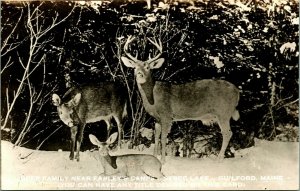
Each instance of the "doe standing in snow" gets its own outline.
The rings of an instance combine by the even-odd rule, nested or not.
[[[95,145],[98,146],[99,150],[100,161],[103,167],[104,171],[104,175],[116,175],[124,177],[133,176],[142,176],[146,175],[155,178],[160,178],[164,177],[161,171],[162,164],[155,156],[146,154],[130,154],[115,156],[111,156],[109,153],[109,148],[112,143],[114,143],[117,137],[117,133],[115,133],[110,136],[106,142],[100,142],[94,135],[90,134],[89,137],[90,141]]]
[[[52,98],[53,104],[57,107],[57,111],[60,118],[65,124],[71,128],[71,152],[69,157],[72,161],[74,158],[74,153],[75,147],[77,144],[75,158],[78,162],[79,158],[80,147],[82,142],[84,130],[86,123],[91,123],[103,120],[106,122],[107,126],[108,132],[110,131],[110,121],[113,116],[117,124],[119,133],[118,146],[120,146],[121,136],[122,132],[123,118],[127,115],[126,106],[126,89],[124,89],[122,85],[114,83],[106,82],[93,85],[86,85],[76,88],[72,88],[66,92],[62,100],[57,94],[53,94]]]
[[[127,57],[120,57],[125,66],[132,68],[134,68],[134,71],[138,87],[140,93],[143,101],[143,106],[148,113],[156,119],[155,130],[155,153],[157,155],[159,136],[161,140],[162,152],[161,162],[165,163],[165,152],[167,136],[171,129],[172,121],[196,120],[200,120],[205,123],[217,122],[221,130],[222,136],[223,137],[222,146],[218,156],[219,158],[223,158],[224,154],[232,135],[230,124],[230,119],[238,120],[239,116],[239,113],[236,107],[239,101],[239,91],[237,87],[229,82],[222,80],[199,80],[192,82],[177,85],[166,82],[156,81],[151,77],[151,70],[154,69],[160,68],[164,62],[164,58],[159,58],[162,53],[162,45],[161,41],[147,39],[160,51],[154,58],[150,58],[146,61],[139,60],[128,52],[128,46],[135,38],[130,36],[127,40],[124,46],[124,51]]]

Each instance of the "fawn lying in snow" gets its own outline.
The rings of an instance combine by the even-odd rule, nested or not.
[[[95,145],[98,146],[99,150],[100,161],[104,169],[104,175],[116,175],[125,177],[132,176],[142,176],[146,175],[150,177],[156,178],[160,178],[164,177],[161,171],[162,164],[155,156],[146,154],[130,154],[115,156],[110,156],[109,151],[110,145],[115,142],[118,136],[118,133],[113,133],[106,142],[100,142],[94,135],[90,134],[89,137],[90,141]]]

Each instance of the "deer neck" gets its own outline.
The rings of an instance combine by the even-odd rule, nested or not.
[[[148,114],[157,119],[161,118],[160,117],[156,108],[157,107],[157,103],[155,102],[154,95],[154,88],[156,85],[156,81],[154,81],[150,75],[147,79],[145,83],[142,84],[138,83],[138,88],[141,95],[142,101],[143,101],[143,105]]]
[[[107,172],[111,171],[111,168],[116,169],[117,167],[116,162],[116,158],[118,157],[114,156],[107,155],[103,156],[100,156],[100,160],[104,169],[105,172]]]
[[[146,82],[142,84],[138,83],[138,87],[142,98],[143,102],[145,108],[151,108],[153,107],[155,103],[154,102],[153,90],[155,85],[155,83],[151,77],[149,77]]]

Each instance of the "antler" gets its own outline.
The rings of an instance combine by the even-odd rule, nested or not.
[[[150,56],[149,54],[149,59],[145,62],[148,63],[150,63],[156,60],[161,56],[163,48],[162,50],[162,43],[160,39],[159,39],[157,43],[157,41],[154,37],[152,41],[151,39],[147,37],[148,40],[159,50],[159,54],[157,55],[153,58],[150,57]]]
[[[137,58],[138,54],[137,53],[135,57],[133,57],[128,51],[129,42],[130,44],[134,39],[135,41],[135,37],[130,35],[127,40],[124,46],[124,51],[127,56],[132,60],[135,62],[140,62]]]

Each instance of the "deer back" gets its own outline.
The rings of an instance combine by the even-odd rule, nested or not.
[[[121,117],[126,103],[126,93],[125,89],[121,86],[116,84],[110,83],[102,83],[97,85],[91,86],[84,86],[82,89],[82,106],[79,106],[78,113],[80,117],[85,118],[86,122],[95,122],[101,120],[104,116],[108,117],[115,116]]]
[[[71,101],[68,101],[74,99],[73,104],[65,104],[68,110],[74,109],[76,116],[74,113],[72,117],[78,117],[80,121],[87,123],[95,122],[97,121],[104,120],[113,116],[117,116],[117,117],[121,118],[124,113],[126,102],[126,89],[120,84],[113,83],[107,82],[96,84],[90,84],[72,88],[63,96],[62,101],[62,105]]]
[[[217,117],[224,116],[228,116],[229,120],[235,110],[239,100],[239,91],[234,85],[229,82],[222,80],[212,80],[208,79],[206,80],[200,80],[183,84],[179,84],[177,85],[168,83],[160,82],[156,82],[153,91],[154,103],[154,107],[150,108],[148,112],[152,112],[167,115],[174,120],[178,121],[185,120],[200,120],[210,116],[208,115],[216,115]]]

